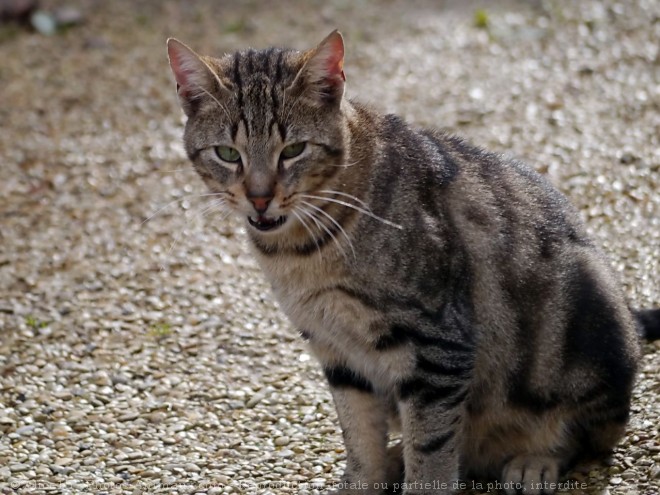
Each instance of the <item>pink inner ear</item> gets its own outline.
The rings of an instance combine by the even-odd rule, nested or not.
[[[192,79],[196,72],[195,61],[196,57],[177,42],[171,41],[168,45],[168,54],[172,71],[175,77],[180,93],[184,96],[190,92],[192,85]]]
[[[325,60],[324,69],[329,79],[333,79],[339,77],[345,82],[345,76],[343,71],[344,51],[344,46],[342,38],[337,32],[328,41],[328,51],[327,58]]]

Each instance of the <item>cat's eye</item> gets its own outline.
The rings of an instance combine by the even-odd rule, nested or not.
[[[293,158],[301,154],[305,150],[306,146],[305,142],[296,143],[290,144],[284,147],[281,153],[281,159],[288,159]]]
[[[234,148],[227,146],[216,146],[215,150],[218,157],[222,160],[226,162],[233,163],[240,162],[241,158],[240,152]]]

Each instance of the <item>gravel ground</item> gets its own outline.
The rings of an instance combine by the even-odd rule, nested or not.
[[[523,157],[544,173],[577,204],[597,240],[611,256],[634,306],[660,305],[660,5],[657,0],[485,2],[487,11],[475,16],[476,1],[388,1],[376,3],[339,0],[221,5],[213,2],[97,1],[70,2],[84,17],[84,22],[50,37],[5,24],[0,31],[0,493],[176,493],[317,494],[339,480],[345,456],[331,400],[318,368],[278,309],[247,250],[241,225],[221,220],[202,195],[205,189],[187,164],[181,146],[182,121],[165,55],[165,37],[177,36],[203,53],[220,53],[240,47],[278,45],[308,48],[337,26],[346,35],[348,92],[421,124],[449,128],[490,149]],[[660,345],[647,345],[627,438],[605,464],[571,474],[579,489],[564,493],[660,494]]]

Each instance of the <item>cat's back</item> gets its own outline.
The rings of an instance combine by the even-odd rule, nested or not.
[[[452,134],[437,130],[415,128],[395,115],[385,115],[378,123],[379,146],[369,182],[368,203],[377,214],[403,226],[404,232],[380,229],[388,244],[420,247],[429,242],[437,248],[448,247],[452,239],[456,249],[469,250],[474,247],[481,252],[511,260],[512,250],[528,258],[538,256],[547,260],[562,255],[566,248],[593,250],[579,215],[565,197],[542,176],[525,164],[481,149]],[[406,231],[415,233],[406,236]]]
[[[562,320],[576,318],[572,335],[583,334],[579,318],[606,311],[612,318],[609,323],[593,322],[602,335],[625,335],[626,344],[619,342],[621,348],[634,349],[634,325],[613,270],[601,252],[591,241],[577,211],[548,180],[523,163],[484,151],[451,134],[439,131],[414,128],[396,116],[388,115],[380,120],[380,152],[371,176],[369,204],[377,214],[401,225],[401,232],[379,226],[367,239],[371,246],[376,245],[379,258],[378,271],[383,275],[382,280],[396,281],[430,303],[462,299],[489,328],[514,328],[523,333],[534,327],[550,333],[566,326]],[[536,314],[533,322],[524,323],[530,312]]]

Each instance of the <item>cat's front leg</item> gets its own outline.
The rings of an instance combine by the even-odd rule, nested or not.
[[[403,495],[448,495],[454,493],[459,476],[459,441],[461,417],[463,409],[462,404],[466,394],[465,384],[439,385],[418,377],[405,382],[401,387],[400,410],[402,425],[404,452],[405,475]]]
[[[339,488],[335,493],[340,494],[381,495],[385,486],[388,467],[387,452],[387,429],[388,409],[381,397],[374,392],[370,383],[351,370],[343,366],[326,366],[325,371],[332,393],[341,427],[346,451],[346,470]]]

